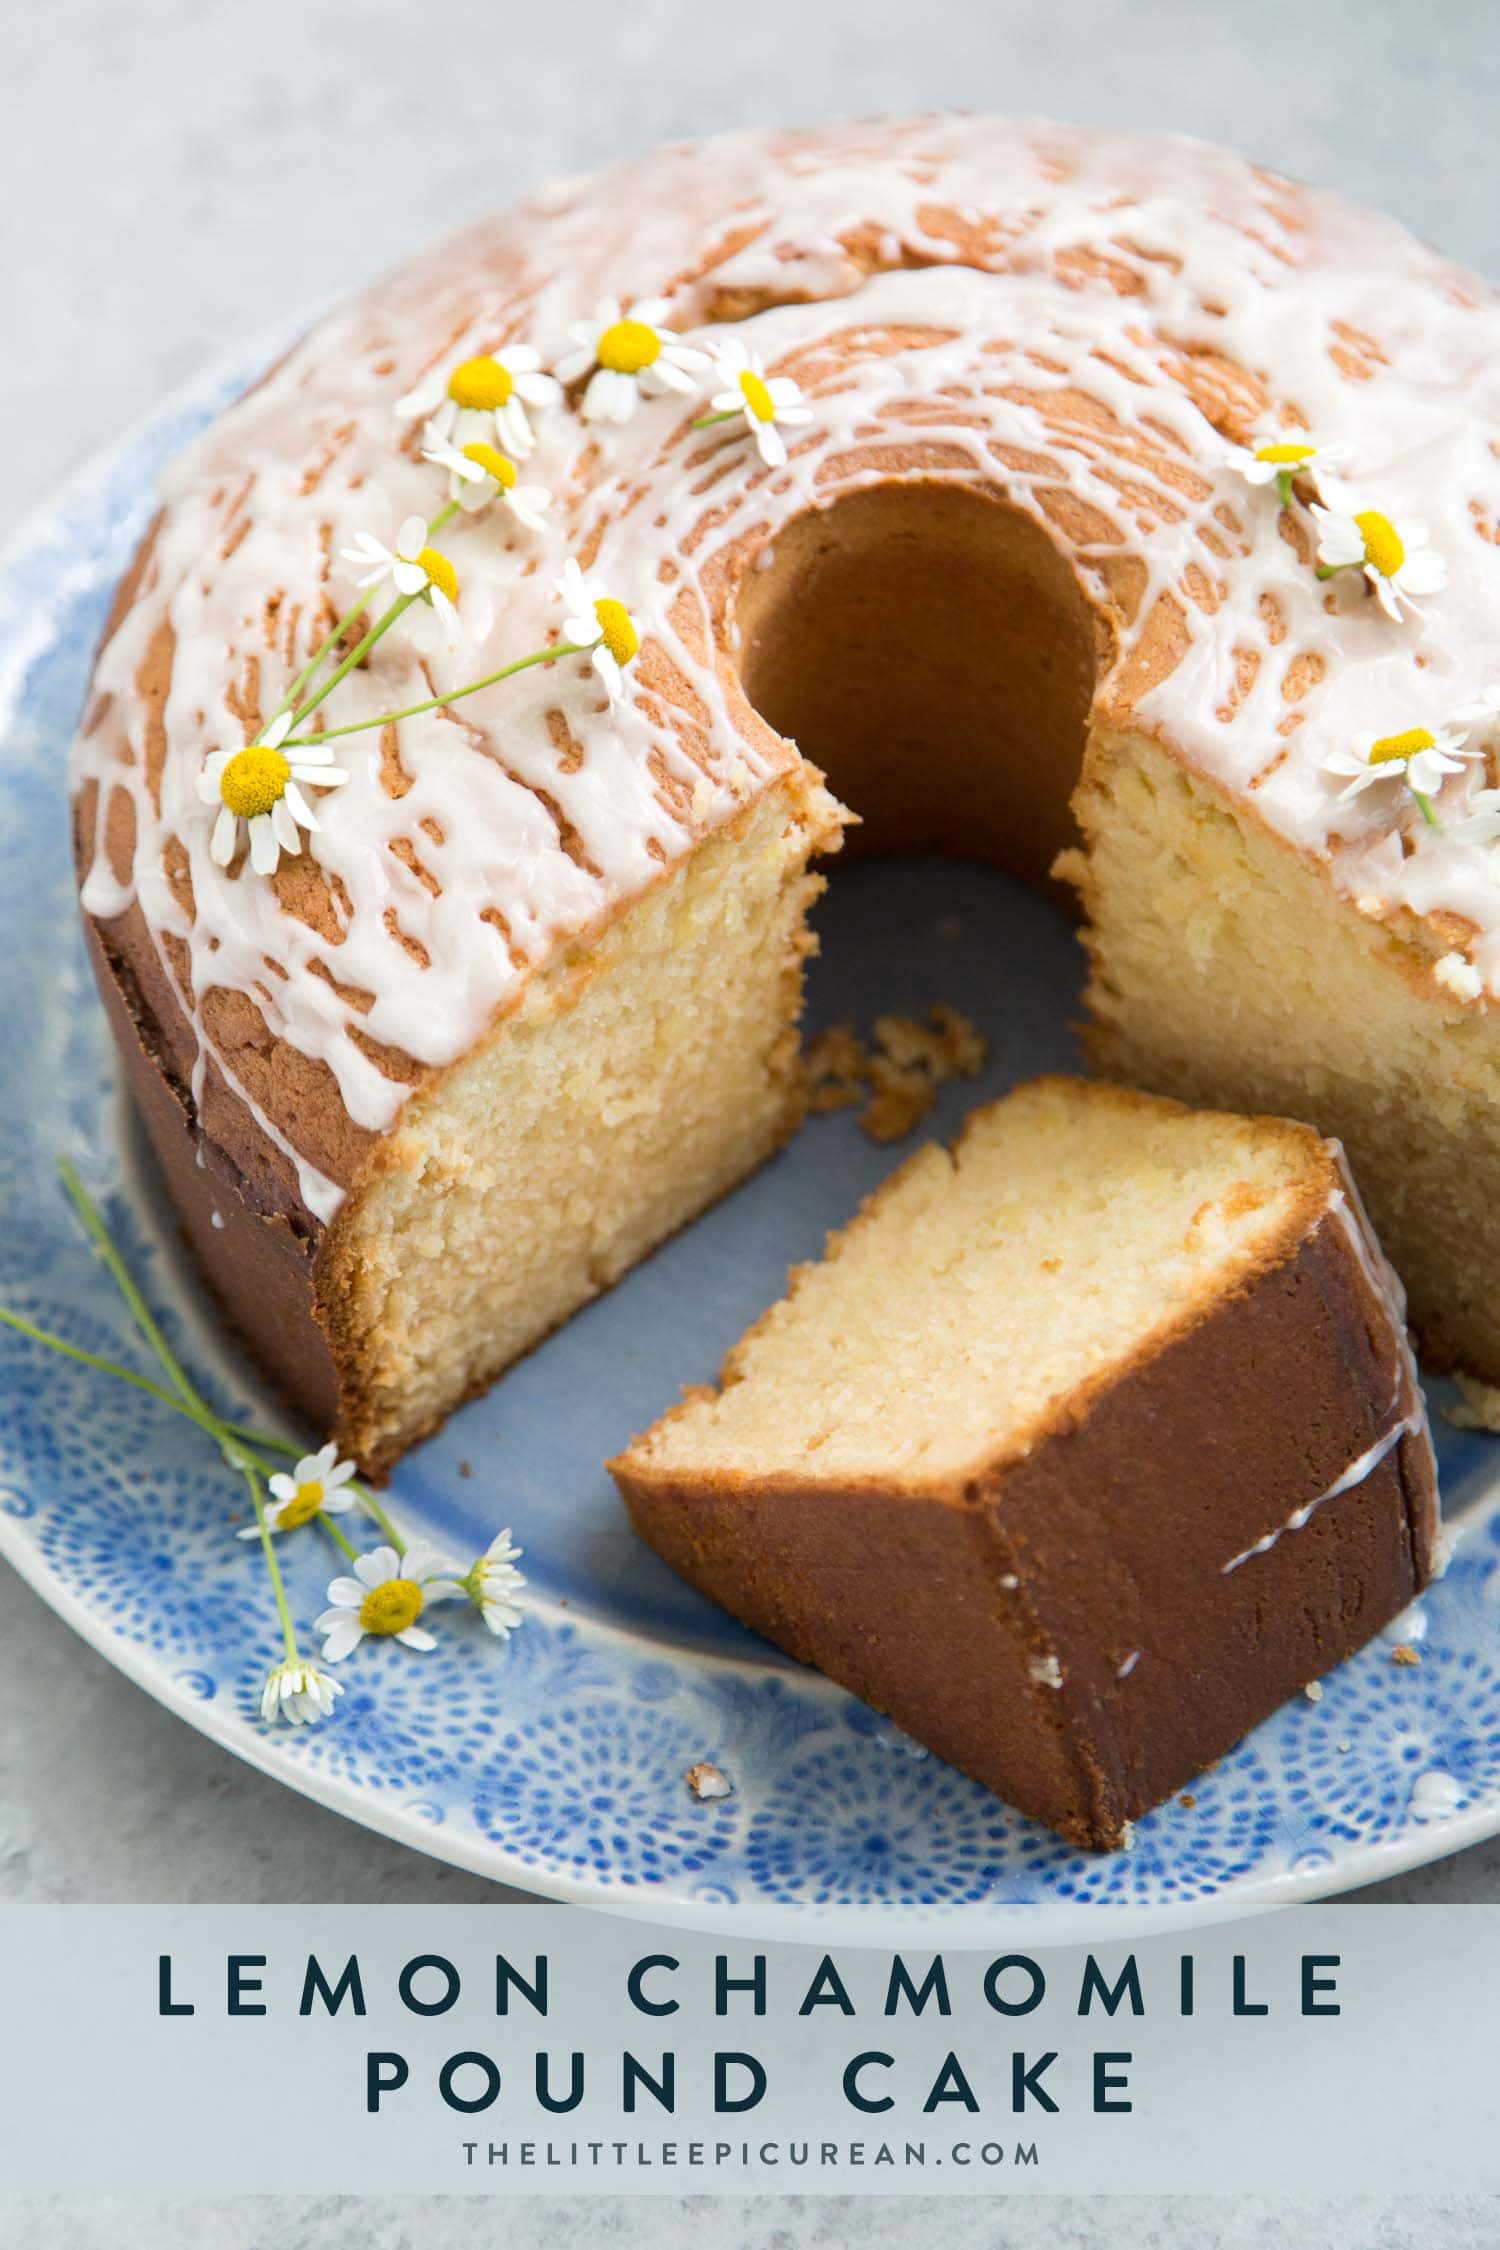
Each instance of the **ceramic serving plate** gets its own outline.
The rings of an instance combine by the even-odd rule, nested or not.
[[[1086,1902],[1112,1902],[1149,1921],[1328,1894],[1433,1858],[1500,1829],[1500,1444],[1439,1426],[1446,1512],[1463,1531],[1450,1572],[1401,1626],[1422,1661],[1397,1666],[1387,1637],[1260,1728],[1190,1793],[1141,1822],[1132,1852],[1085,1857],[1014,1814],[821,1677],[791,1663],[682,1586],[632,1535],[601,1462],[720,1355],[903,1152],[874,1147],[848,1112],[813,1121],[783,1155],[566,1328],[400,1467],[389,1502],[403,1527],[468,1556],[508,1523],[525,1549],[530,1614],[507,1645],[450,1609],[433,1655],[367,1641],[342,1668],[346,1691],[329,1724],[271,1733],[257,1717],[260,1681],[278,1649],[258,1548],[234,1537],[241,1497],[200,1434],[149,1399],[0,1331],[0,1547],[69,1624],[163,1704],[266,1773],[411,1847],[538,1893],[765,1932],[801,1933],[810,1912],[860,1934],[847,1909],[879,1905],[882,1940],[911,1925],[982,1944],[1021,1901],[1066,1935]],[[196,1283],[127,1110],[77,928],[66,832],[65,756],[109,594],[149,515],[156,471],[262,363],[260,353],[176,400],[33,520],[0,566],[0,1299],[87,1348],[148,1365],[54,1178],[66,1152],[97,1195],[170,1337],[212,1397],[244,1418],[275,1426],[278,1412]],[[1081,958],[1070,930],[1050,905],[983,868],[918,859],[850,867],[825,901],[812,1023],[955,1003],[992,1041],[985,1080],[945,1090],[934,1128],[951,1134],[967,1106],[1042,1068],[1068,1067]],[[280,1543],[306,1648],[334,1562],[311,1530]],[[708,1758],[734,1782],[727,1800],[695,1802],[682,1775]]]

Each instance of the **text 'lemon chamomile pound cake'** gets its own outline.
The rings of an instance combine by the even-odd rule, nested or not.
[[[1189,1111],[1174,1102],[1080,1080],[1038,1080],[973,1113],[952,1152],[931,1143],[902,1165],[730,1353],[717,1389],[691,1393],[610,1466],[638,1531],[692,1584],[793,1654],[817,1665],[1011,1803],[1083,1846],[1118,1846],[1130,1821],[1181,1786],[1290,1695],[1345,1658],[1410,1602],[1431,1576],[1438,1523],[1434,1463],[1396,1281],[1368,1229],[1339,1147],[1300,1124]]]
[[[1199,144],[975,118],[930,117],[682,145],[546,192],[426,255],[323,321],[174,466],[101,648],[71,777],[82,899],[107,1003],[171,1191],[216,1288],[283,1384],[374,1471],[774,1150],[800,1118],[796,1028],[813,860],[838,846],[847,802],[867,845],[976,854],[1041,881],[1056,861],[1087,912],[1093,1055],[1113,1075],[1186,1098],[1298,1115],[1344,1138],[1433,1360],[1500,1383],[1500,884],[1494,880],[1500,692],[1500,313],[1491,292],[1385,221]]]

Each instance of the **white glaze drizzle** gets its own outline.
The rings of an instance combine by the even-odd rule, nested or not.
[[[1342,1183],[1332,1191],[1324,1218],[1339,1227],[1349,1241],[1377,1303],[1383,1309],[1396,1354],[1395,1383],[1388,1412],[1397,1418],[1323,1491],[1221,1567],[1221,1575],[1228,1575],[1250,1560],[1270,1551],[1285,1534],[1304,1528],[1317,1510],[1365,1480],[1403,1438],[1425,1427],[1426,1411],[1417,1366],[1407,1331],[1405,1289],[1379,1247],[1339,1142],[1326,1143],[1337,1158]],[[1435,1543],[1438,1526],[1435,1499],[1427,1529],[1429,1546]]]
[[[214,986],[248,995],[284,1047],[326,1067],[355,1126],[387,1133],[411,1090],[362,1041],[436,1069],[464,1054],[566,940],[599,924],[757,794],[785,757],[737,720],[724,655],[705,643],[704,567],[857,485],[905,473],[900,447],[925,447],[921,472],[995,486],[1050,529],[1101,603],[1129,556],[1139,580],[1123,661],[1161,600],[1177,602],[1191,625],[1185,654],[1141,699],[1140,714],[1375,913],[1448,911],[1473,925],[1472,960],[1487,984],[1500,974],[1500,894],[1478,849],[1428,840],[1404,858],[1396,789],[1341,807],[1320,762],[1335,744],[1447,719],[1498,673],[1500,465],[1500,315],[1490,294],[1393,226],[1200,146],[963,119],[924,119],[796,136],[738,135],[548,190],[511,219],[480,225],[333,316],[172,468],[148,579],[99,658],[94,715],[74,751],[73,786],[98,783],[100,814],[83,903],[104,920],[137,903],[167,971],[174,940],[189,964],[185,1003],[199,1047],[292,1165],[315,1217],[336,1211],[345,1183],[318,1172],[210,1044],[201,1005]],[[337,943],[283,907],[275,886],[213,867],[195,778],[208,751],[242,742],[312,649],[322,596],[343,608],[353,591],[339,547],[441,504],[442,480],[398,450],[393,404],[425,368],[525,337],[550,354],[602,293],[672,295],[675,325],[691,332],[729,312],[750,349],[800,375],[818,416],[784,471],[764,471],[737,432],[692,433],[689,412],[651,405],[623,430],[591,431],[567,411],[545,419],[528,473],[559,495],[547,533],[534,537],[492,515],[451,529],[470,646],[431,663],[439,684],[473,676],[551,636],[550,587],[565,554],[583,547],[677,683],[606,713],[576,668],[536,671],[398,730],[403,793],[391,795],[374,733],[343,744],[351,775],[308,850],[337,897]],[[1394,626],[1356,584],[1322,586],[1281,536],[1274,497],[1248,492],[1223,464],[1224,438],[1204,414],[1239,369],[1264,380],[1276,412],[1351,445],[1358,487],[1393,516],[1424,515],[1451,576],[1422,623]],[[429,693],[417,650],[398,631],[340,688],[330,724],[371,715]],[[158,802],[147,785],[142,662],[163,623],[176,635]],[[118,880],[102,848],[111,791],[130,798],[134,852]],[[185,912],[163,863],[174,841],[184,852],[193,910]]]
[[[1253,1558],[1270,1551],[1285,1534],[1301,1529],[1324,1504],[1364,1481],[1403,1437],[1420,1426],[1423,1419],[1423,1410],[1419,1408],[1397,1422],[1352,1462],[1346,1470],[1323,1492],[1288,1516],[1284,1522],[1222,1566],[1222,1575],[1228,1575]]]

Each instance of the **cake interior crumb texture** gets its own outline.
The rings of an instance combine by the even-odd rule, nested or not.
[[[529,988],[524,1008],[438,1087],[408,1104],[380,1174],[334,1238],[326,1312],[363,1376],[345,1407],[347,1435],[362,1459],[379,1464],[399,1452],[745,1175],[784,1139],[801,1117],[794,1022],[806,906],[821,880],[805,872],[809,845],[798,804],[775,790],[738,827],[711,840],[637,908]]]
[[[1272,1122],[1194,1113],[1071,1081],[1044,1079],[977,1113],[953,1151],[929,1144],[905,1164],[847,1229],[830,1239],[826,1259],[795,1272],[789,1295],[754,1328],[727,1364],[722,1393],[689,1400],[649,1443],[654,1464],[753,1473],[768,1463],[812,1480],[875,1473],[946,1484],[1001,1452],[1023,1451],[1063,1403],[1150,1349],[1301,1223],[1310,1201],[1326,1193],[1327,1162],[1316,1135]]]

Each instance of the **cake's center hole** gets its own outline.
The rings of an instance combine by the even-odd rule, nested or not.
[[[1076,782],[1101,652],[1094,620],[1071,571],[1044,530],[1010,505],[964,486],[919,483],[869,487],[787,525],[741,587],[737,608],[740,673],[748,697],[771,726],[795,740],[864,823],[847,841],[855,851],[934,851],[989,860],[1035,882],[1044,881],[1056,852],[1075,838],[1067,801]]]

